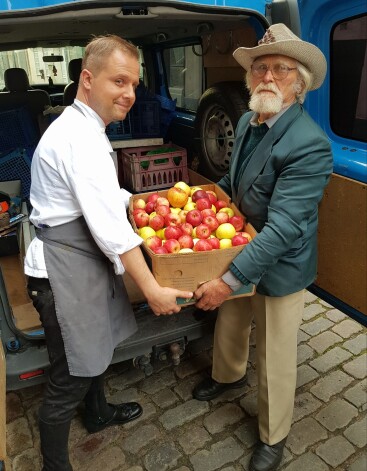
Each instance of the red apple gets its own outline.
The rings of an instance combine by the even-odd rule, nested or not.
[[[230,217],[228,222],[230,222],[235,228],[237,232],[241,231],[243,229],[244,223],[244,219],[242,216],[238,215],[233,215],[235,216]]]
[[[223,208],[228,207],[227,203],[223,200],[218,200],[213,203],[215,207],[217,210],[218,211]]]
[[[211,203],[214,204],[214,202],[218,200],[216,193],[214,191],[208,190],[206,192]]]
[[[218,228],[219,225],[219,222],[215,216],[210,216],[210,215],[203,218],[203,223],[207,225],[212,233],[214,231]]]
[[[147,213],[150,214],[154,211],[154,209],[155,203],[151,201],[148,201],[146,204],[145,208],[144,208]]]
[[[186,222],[182,224],[181,225],[180,227],[184,234],[190,235],[191,236],[193,232],[193,227],[190,223]]]
[[[132,212],[133,216],[136,214],[143,212],[146,212],[145,209],[139,208],[134,208]]]
[[[196,190],[192,195],[192,200],[193,202],[197,202],[198,199],[204,198],[209,199],[209,198],[205,190],[199,189],[200,190]]]
[[[166,227],[171,226],[179,226],[181,223],[181,219],[179,215],[175,213],[168,213],[164,218],[164,223]]]
[[[164,231],[164,235],[166,239],[174,239],[178,240],[180,236],[184,235],[183,234],[183,232],[181,228],[177,226],[168,226]]]
[[[248,238],[241,236],[243,235],[238,234],[234,236],[233,235],[232,242],[232,246],[244,245],[249,243],[249,242]]]
[[[216,215],[216,213],[211,209],[205,209],[201,211],[203,218],[205,218],[207,216],[211,216],[215,217]]]
[[[210,198],[201,198],[196,201],[196,209],[200,210],[201,211],[206,209],[210,209],[212,205],[212,204],[209,199]]]
[[[227,213],[223,212],[220,212],[216,213],[216,219],[218,220],[219,224],[227,223],[229,221],[229,217]]]
[[[196,227],[196,237],[198,237],[200,239],[208,239],[211,233],[211,231],[209,227],[205,224],[202,223]]]
[[[242,231],[243,232],[237,232],[236,235],[240,235],[248,239],[249,242],[253,241],[252,240],[252,238],[250,234],[246,232]]]
[[[196,252],[201,251],[210,251],[212,250],[212,246],[210,242],[206,239],[199,239],[194,246],[193,250]]]
[[[164,217],[171,212],[169,206],[165,205],[157,205],[159,206],[155,206],[155,210],[157,214],[159,214]]]
[[[164,244],[164,247],[167,249],[168,253],[178,253],[181,247],[180,248],[180,244],[177,239],[167,239]]]
[[[178,242],[179,242],[181,248],[193,248],[194,244],[192,236],[187,234],[184,234],[178,238]]]
[[[156,200],[155,204],[155,208],[160,205],[163,205],[170,206],[170,204],[167,198],[159,196]]]
[[[159,194],[158,192],[157,192],[150,194],[147,199],[147,202],[153,202],[155,205],[157,198],[158,200]]]
[[[155,236],[151,236],[146,239],[145,242],[150,249],[154,251],[155,251],[155,249],[162,246],[162,241],[158,236],[154,235]]]
[[[145,212],[140,212],[133,215],[133,216],[136,226],[139,228],[143,227],[148,226],[149,222],[149,215]]]
[[[165,246],[162,246],[158,247],[153,250],[155,254],[167,254],[169,253],[166,247]]]
[[[201,212],[197,209],[189,210],[186,216],[186,222],[190,223],[193,227],[195,227],[199,225],[202,221],[202,216]]]
[[[167,193],[167,198],[171,206],[175,208],[183,208],[187,202],[188,198],[187,194],[184,190],[174,186],[169,189]]]
[[[163,228],[165,224],[165,220],[164,217],[158,214],[156,214],[156,215],[150,218],[149,221],[149,226],[153,228],[156,231]]]
[[[214,249],[219,249],[220,247],[220,240],[218,238],[214,237],[209,237],[211,238],[207,239],[210,244],[211,244],[213,250]]]
[[[142,198],[138,198],[133,201],[133,208],[135,209],[139,208],[144,209],[146,205],[146,203]]]

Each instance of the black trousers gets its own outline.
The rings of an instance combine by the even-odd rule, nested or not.
[[[50,364],[48,375],[48,380],[39,412],[39,424],[41,448],[43,459],[43,466],[42,471],[72,471],[68,450],[68,440],[71,421],[75,412],[76,408],[83,399],[85,400],[85,414],[94,418],[108,419],[113,415],[114,409],[107,403],[104,392],[104,374],[96,377],[79,377],[70,375],[60,328],[56,315],[54,297],[48,279],[29,277],[28,284],[28,292],[39,315],[44,329]]]
[[[39,419],[49,424],[58,424],[67,422],[71,420],[78,405],[84,398],[90,389],[98,389],[103,388],[103,376],[94,378],[86,377],[79,377],[70,375],[65,353],[64,344],[61,334],[60,327],[56,316],[54,299],[50,284],[48,279],[29,277],[28,284],[28,292],[33,302],[34,307],[38,311],[42,325],[44,329],[50,364],[48,379],[39,413]]]

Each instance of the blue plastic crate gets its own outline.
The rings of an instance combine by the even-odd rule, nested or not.
[[[17,148],[33,146],[37,143],[40,137],[40,134],[28,111],[24,108],[17,108],[19,109],[8,110],[0,112],[0,155],[4,155]]]
[[[31,160],[29,156],[31,152],[30,148],[19,148],[0,158],[0,181],[21,180],[22,194],[22,198],[27,198],[29,197],[31,182]]]
[[[109,124],[106,128],[106,134],[110,141],[117,140],[124,140],[132,138],[132,130],[130,113],[128,113],[124,121],[116,121]]]
[[[132,138],[139,138],[158,137],[160,134],[160,103],[155,100],[145,100],[141,101],[136,101],[130,112],[132,129]]]

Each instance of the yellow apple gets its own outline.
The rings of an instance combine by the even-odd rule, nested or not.
[[[149,226],[145,226],[145,227],[140,228],[138,232],[139,236],[145,240],[149,237],[156,235],[156,231],[150,227]]]
[[[150,219],[156,216],[157,214],[154,210],[153,212],[149,214],[149,217]]]
[[[223,208],[222,208],[218,211],[220,212],[224,212],[228,214],[229,218],[230,218],[234,216],[234,212],[231,208],[227,207]]]
[[[161,228],[163,229],[160,229],[156,231],[156,235],[162,239],[163,240],[165,240],[164,232],[165,228]]]
[[[215,214],[217,211],[216,207],[215,207],[213,204],[211,208],[214,212]]]
[[[232,247],[232,243],[231,239],[223,238],[224,239],[220,239],[220,249],[228,248]]]
[[[191,189],[190,187],[187,183],[183,181],[179,181],[174,185],[176,188],[180,188],[181,190],[185,191],[185,192],[189,197],[191,193]]]
[[[170,210],[171,213],[179,214],[182,209],[178,207],[177,208],[175,207],[171,207]]]
[[[181,249],[180,249],[178,253],[192,253],[193,251],[192,249],[188,248],[183,248]]]
[[[224,223],[220,225],[219,226],[216,231],[216,237],[219,239],[232,239],[233,236],[236,235],[236,231],[233,225],[229,223]]]
[[[196,209],[196,204],[197,203],[191,202],[185,205],[183,209],[186,211],[191,211],[192,209]]]

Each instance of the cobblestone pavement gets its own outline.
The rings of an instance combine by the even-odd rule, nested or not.
[[[148,377],[127,362],[109,367],[106,383],[109,400],[116,403],[132,400],[140,401],[144,408],[144,414],[139,419],[124,426],[115,426],[89,436],[81,424],[81,410],[77,413],[71,427],[70,448],[74,471],[98,470],[109,471],[246,471],[257,436],[256,427],[256,384],[254,342],[252,343],[247,386],[242,390],[229,391],[214,401],[202,402],[192,399],[192,388],[210,371],[211,357],[211,338],[204,338],[189,345],[179,365],[174,367],[169,361],[155,365],[154,373]],[[365,328],[311,294],[307,292],[303,323],[299,335],[298,358],[298,378],[293,425],[287,441],[284,457],[279,469],[283,471],[367,471],[367,430],[366,425],[367,391],[366,366],[367,340]],[[7,393],[7,471],[40,471],[39,437],[37,427],[37,412],[42,393],[42,386]]]

